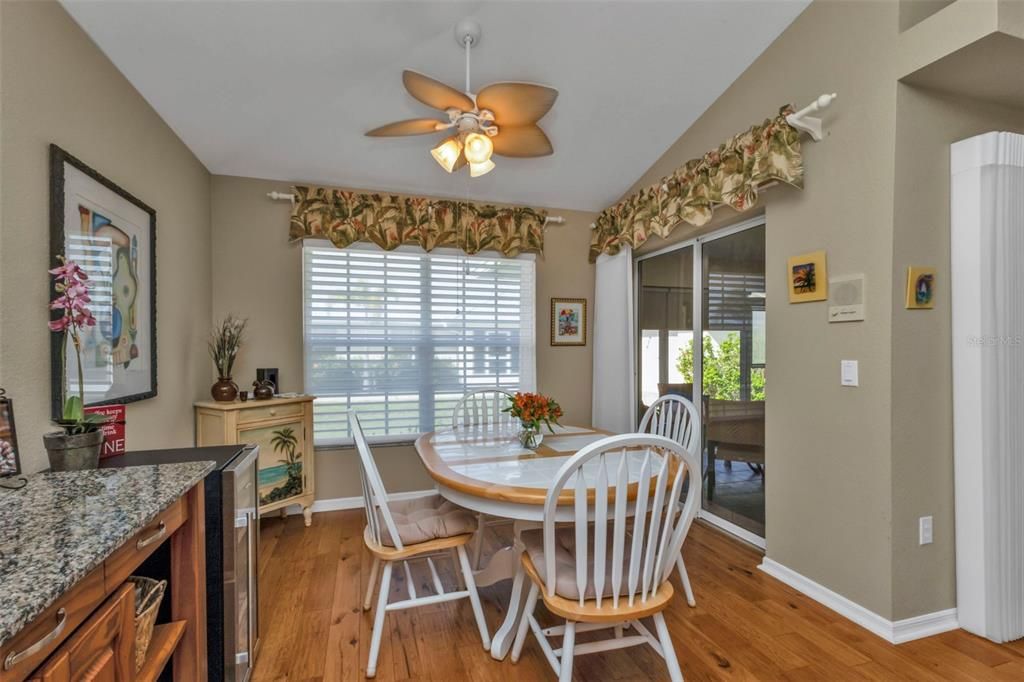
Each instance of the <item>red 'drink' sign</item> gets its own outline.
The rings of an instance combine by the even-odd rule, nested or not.
[[[107,422],[101,427],[104,434],[104,441],[100,459],[122,454],[126,452],[125,433],[126,405],[105,405],[103,406],[88,407],[84,409],[85,413],[103,415],[107,417]]]

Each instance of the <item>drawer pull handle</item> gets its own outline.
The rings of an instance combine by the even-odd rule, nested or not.
[[[276,414],[276,409],[273,409],[273,408],[269,410],[271,416],[275,416]]]
[[[163,538],[166,534],[167,530],[165,521],[160,521],[158,528],[153,534],[146,538],[138,540],[135,547],[140,550]]]
[[[55,641],[60,637],[66,627],[67,619],[66,609],[61,608],[56,612],[57,623],[53,630],[35,643],[22,651],[18,652],[12,652],[5,658],[3,666],[4,671],[8,671],[21,661],[36,654]]]

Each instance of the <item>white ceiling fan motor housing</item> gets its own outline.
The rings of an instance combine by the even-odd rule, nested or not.
[[[455,40],[460,47],[464,49],[468,38],[470,47],[476,46],[480,41],[482,34],[482,29],[479,23],[471,19],[463,19],[456,24],[454,30]]]

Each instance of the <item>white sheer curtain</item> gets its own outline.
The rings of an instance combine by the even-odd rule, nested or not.
[[[631,432],[634,428],[636,402],[635,398],[633,300],[633,265],[631,248],[627,246],[614,256],[603,254],[597,259],[595,288],[592,426],[619,433]]]
[[[1024,328],[1024,135],[992,132],[953,144],[951,158],[951,251],[957,596],[957,610],[960,627],[998,642],[1014,640],[1024,635],[1024,498]]]

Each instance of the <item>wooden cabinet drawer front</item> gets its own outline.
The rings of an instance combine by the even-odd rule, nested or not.
[[[291,403],[248,408],[239,411],[238,416],[238,420],[239,424],[250,424],[254,422],[267,421],[281,418],[298,416],[303,414],[305,404],[301,402]]]
[[[36,668],[101,604],[106,593],[104,586],[104,568],[100,566],[89,574],[58,599],[39,616],[0,648],[0,682],[21,682]],[[7,664],[14,657],[45,640],[46,644],[27,657],[18,656],[18,661],[12,665]]]
[[[107,558],[105,562],[105,584],[107,592],[111,592],[119,586],[137,567],[146,558],[181,526],[187,518],[187,512],[183,499],[179,498],[143,529]]]
[[[71,682],[83,680],[110,682],[132,682],[135,677],[134,654],[134,588],[127,584],[121,586],[66,642],[57,649],[32,678],[32,682]]]

